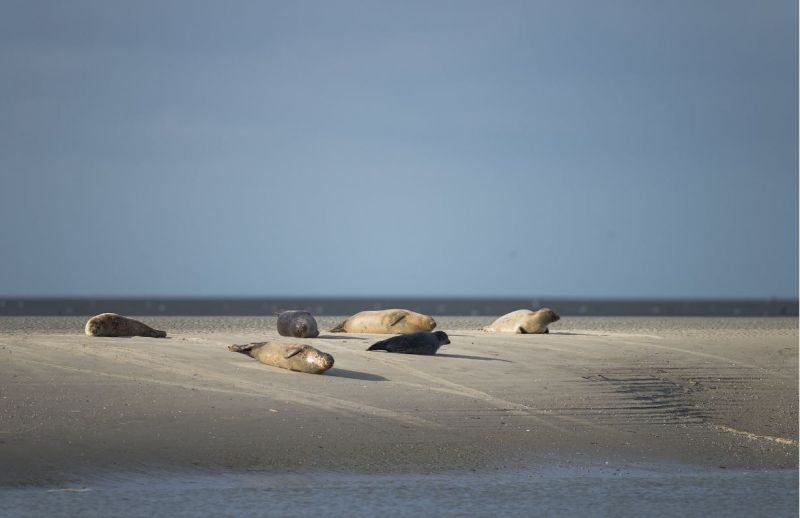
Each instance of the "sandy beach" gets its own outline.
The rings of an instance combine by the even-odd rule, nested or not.
[[[87,473],[182,469],[292,472],[424,473],[525,467],[552,462],[671,462],[708,467],[770,469],[798,467],[798,322],[796,318],[564,318],[546,335],[498,335],[476,330],[491,319],[474,317],[437,317],[438,329],[448,332],[452,343],[432,357],[366,352],[368,345],[387,336],[322,333],[319,339],[297,340],[333,354],[336,365],[324,375],[308,375],[272,368],[225,349],[230,344],[278,339],[274,317],[142,317],[143,321],[169,333],[169,339],[87,337],[82,333],[86,317],[8,317],[0,319],[0,485],[53,484]],[[318,317],[322,331],[332,328],[341,318]]]

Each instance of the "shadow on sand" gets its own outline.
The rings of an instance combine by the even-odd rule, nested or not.
[[[510,363],[515,363],[505,359],[488,357],[467,355],[453,354],[443,353],[439,353],[435,356],[452,358],[469,359],[475,360],[494,361],[498,361]]]
[[[547,334],[555,335],[559,335],[580,336],[609,336],[609,335],[598,333],[579,333],[563,331],[551,331]]]
[[[327,376],[339,377],[367,381],[389,381],[388,379],[382,376],[378,375],[344,369],[333,367],[324,374]]]

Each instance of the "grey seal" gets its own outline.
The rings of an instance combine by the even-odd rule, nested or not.
[[[278,316],[277,323],[278,333],[282,336],[289,336],[299,338],[314,338],[320,335],[316,321],[309,311],[293,310],[281,312]]]
[[[434,355],[440,347],[450,343],[448,335],[442,331],[434,332],[420,332],[404,334],[383,340],[376,343],[369,347],[366,351],[372,351],[383,350],[393,353],[397,353],[427,355]]]
[[[310,345],[278,342],[259,342],[241,345],[229,345],[228,350],[248,355],[267,365],[273,366],[299,372],[314,374],[321,374],[332,367],[335,359],[329,354],[316,349]]]
[[[114,337],[122,337],[137,336],[157,338],[165,338],[167,334],[163,331],[154,329],[139,321],[132,319],[113,313],[103,313],[90,318],[85,325],[85,334],[91,336]]]

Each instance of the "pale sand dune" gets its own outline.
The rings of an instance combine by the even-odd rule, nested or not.
[[[274,318],[141,318],[150,325],[167,330],[170,339],[89,337],[82,335],[83,318],[0,319],[0,484],[40,482],[98,470],[225,468],[284,471],[343,470],[364,472],[453,470],[524,466],[567,459],[671,461],[710,466],[772,468],[797,466],[798,382],[798,319],[600,318],[565,318],[552,326],[550,335],[506,335],[476,331],[490,318],[438,317],[439,328],[448,332],[451,342],[435,358],[364,351],[386,335],[345,335],[325,332],[341,318],[320,317],[321,338],[298,340],[333,354],[337,363],[326,375],[306,375],[269,367],[226,349],[226,345],[278,338]]]

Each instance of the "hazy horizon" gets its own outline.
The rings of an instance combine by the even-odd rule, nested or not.
[[[4,2],[0,9],[0,172],[0,296],[237,297],[372,296],[657,298],[662,299],[798,298],[798,4],[786,1],[564,2],[346,2],[225,2]]]

